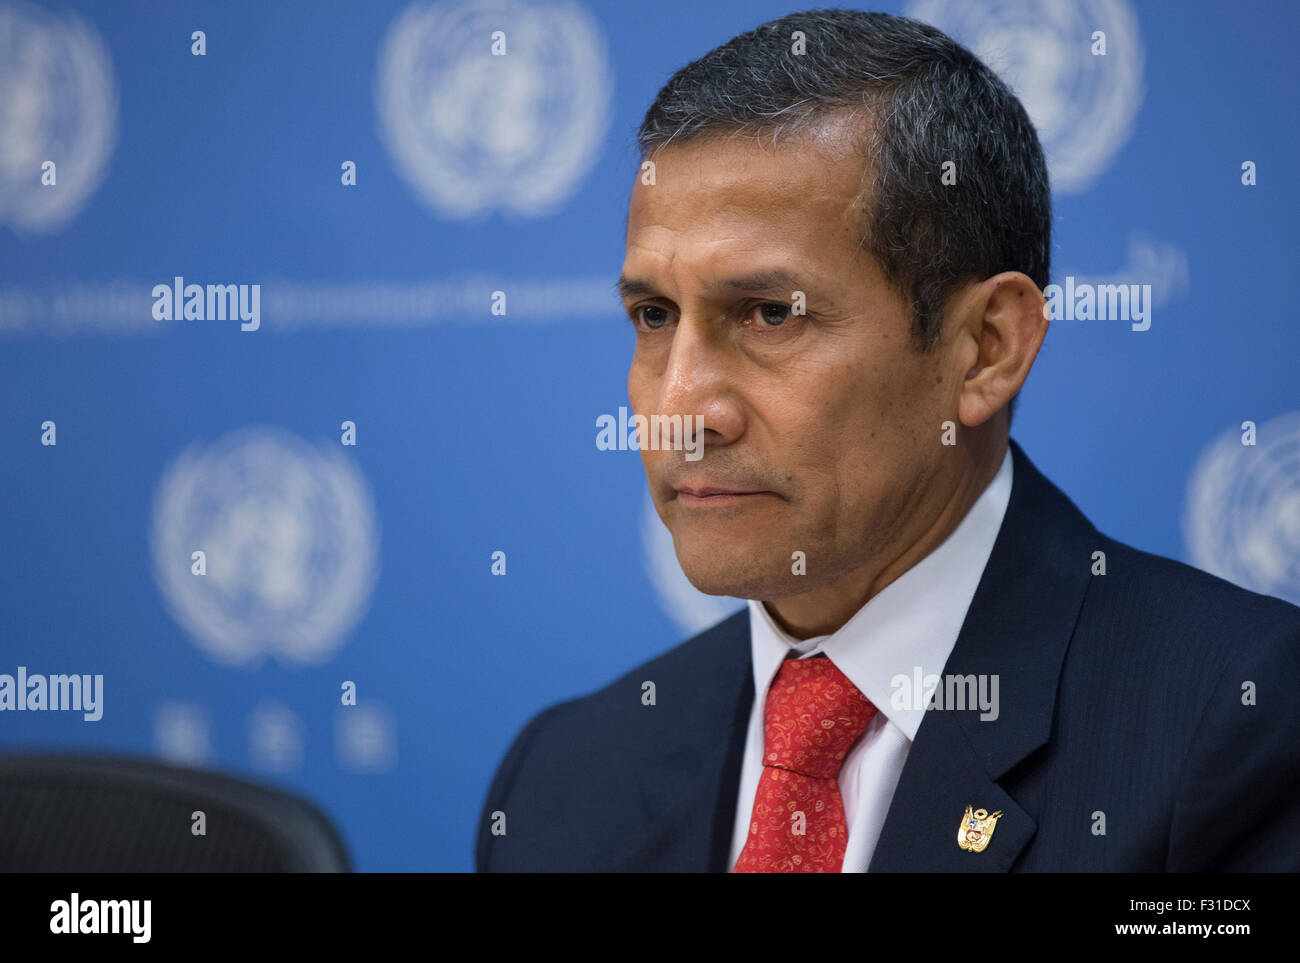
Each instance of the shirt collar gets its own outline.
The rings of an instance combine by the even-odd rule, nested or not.
[[[933,551],[874,596],[834,634],[796,641],[776,625],[761,601],[748,601],[756,703],[765,704],[767,690],[782,661],[794,650],[803,658],[823,652],[874,705],[912,741],[925,715],[924,700],[915,700],[909,708],[894,708],[891,680],[900,675],[910,680],[941,674],[959,633],[1005,515],[1012,487],[1012,458],[1009,446],[998,472],[953,532]]]

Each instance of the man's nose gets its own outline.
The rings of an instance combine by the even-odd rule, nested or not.
[[[726,339],[705,320],[697,316],[679,320],[673,339],[660,390],[660,412],[667,416],[680,415],[688,440],[700,445],[719,445],[731,443],[739,436],[741,425],[740,412],[735,397],[736,360]],[[703,437],[693,439],[691,434],[701,428]]]

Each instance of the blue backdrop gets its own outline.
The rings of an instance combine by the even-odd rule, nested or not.
[[[294,789],[331,814],[363,870],[466,870],[486,783],[512,735],[541,706],[594,689],[716,619],[737,603],[701,596],[685,583],[649,504],[638,454],[597,450],[595,419],[624,405],[633,334],[615,295],[638,121],[670,73],[733,35],[797,8],[766,0],[699,2],[54,3],[0,0],[0,673],[103,674],[102,719],[75,712],[0,712],[3,747],[119,750],[214,766]],[[927,18],[986,56],[1024,96],[1049,152],[1055,192],[1054,282],[1151,284],[1151,326],[1079,318],[1054,322],[1020,402],[1012,435],[1105,533],[1300,603],[1300,335],[1290,297],[1297,253],[1297,4],[911,0],[880,7]],[[160,320],[175,278],[203,286],[203,318]],[[255,322],[208,313],[207,285],[241,285]]]

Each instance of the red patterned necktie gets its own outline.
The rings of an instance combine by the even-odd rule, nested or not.
[[[764,766],[758,784],[747,839],[733,872],[841,872],[848,831],[837,777],[849,751],[878,710],[826,656],[784,660],[768,692],[765,708]]]

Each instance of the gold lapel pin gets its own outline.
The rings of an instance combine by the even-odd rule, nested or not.
[[[960,849],[976,853],[984,851],[994,833],[998,819],[1004,814],[1000,811],[990,814],[983,808],[974,810],[968,805],[958,830],[957,841]]]

